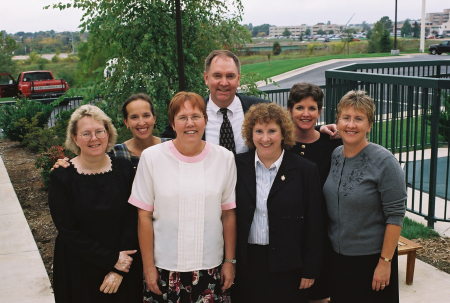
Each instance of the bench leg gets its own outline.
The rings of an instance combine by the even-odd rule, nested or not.
[[[407,253],[407,259],[406,278],[406,284],[408,285],[412,285],[413,283],[414,272],[415,266],[416,252],[415,250]]]

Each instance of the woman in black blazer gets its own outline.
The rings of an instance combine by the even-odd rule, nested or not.
[[[294,127],[287,111],[274,103],[263,103],[251,107],[245,117],[242,133],[250,152],[236,155],[237,178],[236,193],[237,236],[236,258],[237,262],[235,285],[233,291],[233,302],[308,302],[307,289],[312,285],[320,270],[324,234],[322,210],[322,197],[318,171],[315,164],[296,155],[283,152],[295,144]]]

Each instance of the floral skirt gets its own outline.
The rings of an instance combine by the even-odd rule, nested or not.
[[[232,303],[227,289],[225,292],[221,290],[220,276],[221,270],[221,264],[220,266],[206,270],[200,270],[188,272],[180,272],[170,271],[158,268],[159,275],[158,286],[162,293],[162,295],[158,295],[150,291],[144,280],[144,298],[143,302],[162,303],[217,303],[215,302]]]

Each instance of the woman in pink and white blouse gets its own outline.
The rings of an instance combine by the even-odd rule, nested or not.
[[[193,301],[222,302],[229,302],[228,288],[233,284],[235,272],[235,249],[236,235],[235,198],[236,170],[233,153],[224,148],[211,144],[202,140],[207,118],[205,103],[198,94],[180,91],[172,100],[169,106],[169,120],[177,135],[176,139],[145,149],[141,156],[129,203],[138,207],[139,219],[138,233],[144,268],[147,291],[144,295],[144,302],[189,302]]]

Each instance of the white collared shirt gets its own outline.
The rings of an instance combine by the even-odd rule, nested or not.
[[[234,100],[227,108],[227,115],[232,126],[237,154],[243,153],[249,150],[248,149],[245,144],[241,131],[244,120],[244,113],[240,99],[236,95]],[[213,144],[220,145],[220,129],[223,122],[223,115],[220,111],[220,109],[212,100],[210,95],[209,97],[209,101],[207,104],[207,109],[208,121],[206,125],[205,134],[205,140]]]
[[[268,196],[272,185],[283,159],[284,153],[284,149],[279,158],[267,169],[259,158],[256,149],[255,151],[255,161],[256,183],[256,207],[251,228],[249,234],[248,243],[252,244],[267,245],[269,244],[269,227],[267,203]]]

